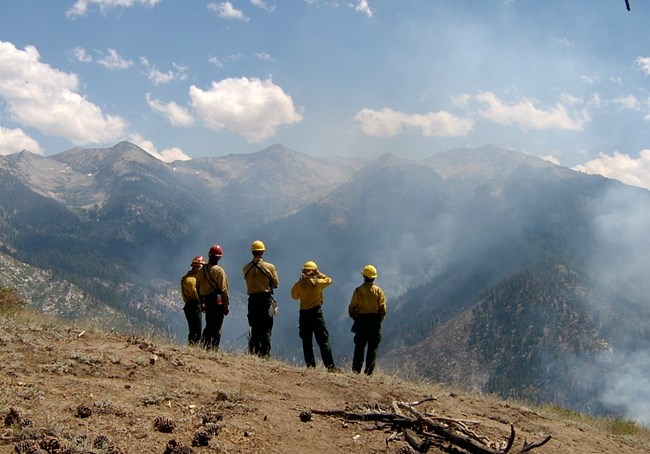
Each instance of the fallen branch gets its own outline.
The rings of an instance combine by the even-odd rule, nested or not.
[[[514,445],[515,439],[515,429],[511,423],[509,437],[503,443],[496,443],[468,428],[466,424],[479,425],[479,421],[465,420],[425,415],[413,407],[429,400],[435,400],[435,398],[428,398],[421,401],[412,403],[392,402],[392,412],[384,411],[375,405],[372,411],[360,412],[341,410],[310,410],[314,414],[343,418],[349,421],[372,421],[386,423],[404,434],[404,440],[414,449],[419,452],[425,452],[433,445],[448,452],[459,452],[459,448],[468,454],[509,454]],[[524,439],[524,445],[517,454],[525,454],[547,443],[552,438],[549,434],[545,439],[538,442],[529,443]],[[398,439],[395,432],[386,442]]]

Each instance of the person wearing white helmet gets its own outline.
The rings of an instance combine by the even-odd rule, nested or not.
[[[360,373],[364,364],[364,353],[367,346],[364,374],[370,375],[374,372],[378,347],[381,340],[381,324],[385,317],[387,312],[386,300],[383,290],[373,282],[378,275],[377,270],[373,265],[368,264],[363,268],[362,273],[365,282],[354,290],[348,309],[349,315],[354,321],[352,329],[355,347],[353,357],[352,368],[355,373]]]
[[[228,281],[225,270],[217,264],[224,254],[221,245],[215,244],[209,249],[209,258],[208,262],[202,269],[197,278],[197,290],[201,301],[205,309],[205,327],[202,334],[202,341],[204,348],[211,350],[218,350],[220,343],[224,317],[229,314],[229,304]]]
[[[332,283],[332,279],[319,271],[317,264],[313,261],[308,261],[303,265],[301,276],[291,289],[292,298],[300,301],[299,320],[299,335],[302,340],[304,358],[307,367],[315,367],[316,363],[313,350],[312,336],[315,338],[320,350],[323,363],[326,368],[331,371],[336,370],[329,341],[329,336],[322,310],[323,299],[323,290]]]
[[[200,341],[201,337],[202,322],[201,307],[196,287],[197,277],[201,268],[205,263],[204,257],[200,256],[195,256],[191,262],[191,269],[184,274],[181,279],[181,293],[184,304],[183,310],[188,324],[188,344],[195,345]]]
[[[273,295],[274,290],[279,284],[278,274],[274,265],[263,260],[263,255],[266,249],[264,243],[259,240],[254,240],[251,245],[252,260],[241,269],[247,286],[248,302],[248,311],[247,316],[250,328],[250,333],[248,345],[249,353],[264,357],[270,356],[271,348],[271,339],[273,324],[273,317],[277,309]]]

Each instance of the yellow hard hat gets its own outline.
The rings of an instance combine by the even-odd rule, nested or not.
[[[251,247],[251,251],[265,251],[265,246],[263,242],[259,240],[256,240],[252,242]]]
[[[318,268],[317,264],[313,261],[306,261],[302,268],[304,270],[315,270]]]
[[[371,279],[377,278],[378,274],[376,269],[373,265],[369,264],[368,263],[363,269],[361,274],[365,277]]]

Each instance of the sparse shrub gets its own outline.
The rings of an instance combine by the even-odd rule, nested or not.
[[[159,416],[154,419],[154,426],[157,431],[164,433],[172,433],[175,428],[175,422],[169,418],[161,416]]]

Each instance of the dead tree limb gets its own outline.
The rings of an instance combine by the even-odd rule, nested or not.
[[[441,447],[445,445],[445,450],[458,448],[470,454],[508,454],[514,446],[515,438],[515,429],[511,423],[509,438],[504,442],[496,443],[468,428],[466,424],[479,425],[479,421],[440,418],[426,415],[415,409],[412,404],[401,402],[392,402],[393,413],[384,411],[378,406],[374,406],[372,411],[364,412],[357,412],[342,410],[310,410],[314,414],[337,417],[352,421],[371,421],[384,423],[403,433],[405,441],[414,449],[420,452],[426,452],[432,444]],[[545,439],[534,443],[525,442],[521,450],[516,454],[524,454],[547,443],[552,438],[549,434]],[[397,439],[395,433],[386,442]],[[451,444],[452,448],[445,444]]]
[[[524,445],[524,446],[520,452],[520,454],[522,454],[531,451],[531,450],[542,446],[552,439],[551,435],[548,435],[545,439],[538,442],[528,444],[525,440]]]

